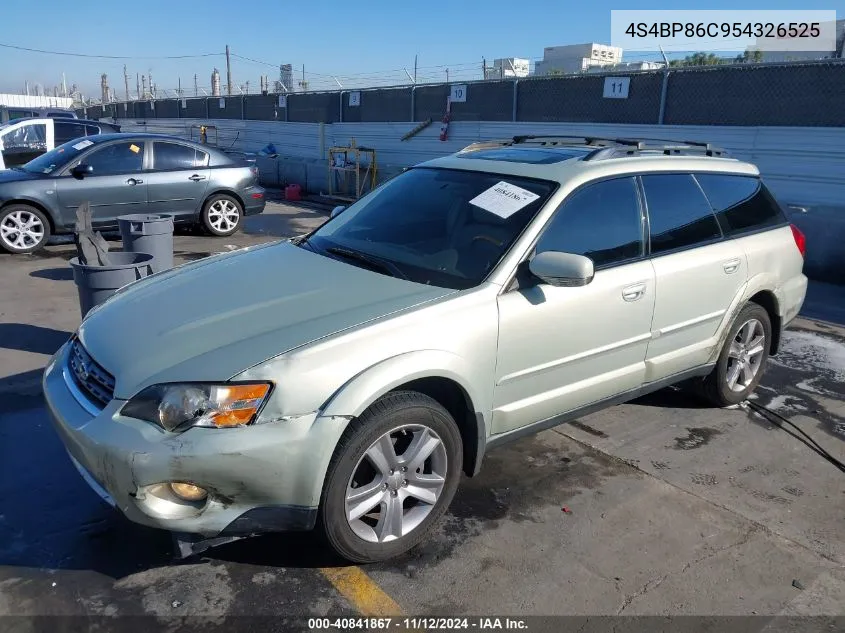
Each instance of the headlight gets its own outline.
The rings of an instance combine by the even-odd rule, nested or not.
[[[145,389],[131,399],[122,409],[122,415],[148,421],[159,425],[169,431],[195,426],[223,428],[243,426],[253,421],[269,395],[272,385],[268,383],[239,383],[227,384],[185,383],[154,385]]]

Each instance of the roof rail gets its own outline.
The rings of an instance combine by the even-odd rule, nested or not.
[[[583,158],[584,161],[591,161],[641,155],[656,154],[670,156],[674,155],[681,156],[689,156],[702,155],[710,157],[723,157],[729,155],[725,149],[716,147],[709,143],[690,141],[651,142],[659,139],[646,139],[629,143],[619,144],[622,146],[611,146],[597,149]]]
[[[518,135],[510,139],[506,139],[476,142],[457,152],[462,153],[494,148],[528,144],[536,144],[549,147],[568,146],[594,147],[595,149],[584,157],[584,161],[591,161],[645,154],[725,156],[729,154],[726,150],[716,147],[709,143],[697,141],[680,141],[665,139],[641,138],[616,138],[592,136],[562,135]]]

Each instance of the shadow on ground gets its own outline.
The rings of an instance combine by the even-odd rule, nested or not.
[[[18,350],[47,355],[53,355],[70,337],[72,333],[36,325],[15,323],[0,323],[0,347],[8,349]]]

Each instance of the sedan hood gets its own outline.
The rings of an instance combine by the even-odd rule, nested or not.
[[[116,377],[115,398],[127,399],[146,386],[162,382],[226,380],[269,358],[368,321],[450,294],[454,291],[393,278],[325,257],[285,242],[266,245],[200,261],[135,283],[90,314],[79,329],[79,339],[95,360]]]
[[[38,179],[42,176],[41,175],[24,171],[19,169],[7,168],[5,169],[0,169],[0,184],[10,182],[19,182]]]

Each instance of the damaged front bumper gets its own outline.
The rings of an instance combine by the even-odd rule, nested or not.
[[[325,471],[344,426],[336,419],[321,417],[315,413],[240,428],[224,429],[193,428],[181,433],[170,433],[150,423],[119,415],[124,400],[114,400],[100,410],[77,389],[67,366],[68,345],[58,351],[44,372],[43,387],[46,403],[54,425],[75,466],[96,493],[134,522],[175,532],[211,537],[236,536],[272,531],[307,530],[314,527]],[[169,482],[189,482],[208,490],[207,498],[197,503],[180,499],[169,489]]]

